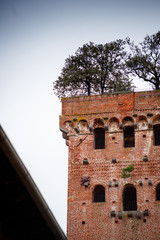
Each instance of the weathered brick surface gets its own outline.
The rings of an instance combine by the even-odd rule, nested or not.
[[[86,97],[68,98],[62,100],[62,114],[60,117],[60,127],[69,131],[65,136],[69,149],[68,186],[68,211],[67,232],[69,240],[160,240],[160,201],[156,201],[155,194],[155,189],[160,180],[160,146],[154,146],[153,139],[153,129],[152,124],[156,123],[160,121],[160,91],[151,91],[149,92],[131,93],[112,95],[106,95]],[[141,219],[127,217],[125,211],[123,214],[123,219],[118,219],[117,214],[119,211],[123,211],[123,189],[126,184],[133,184],[137,192],[137,208],[142,214]],[[124,148],[123,139],[123,130],[120,126],[125,123],[124,117],[131,117],[135,130],[135,147]],[[93,131],[97,123],[96,119],[100,119],[105,128],[105,149],[94,149],[94,138]],[[93,202],[92,197],[93,189],[98,184],[105,186],[105,202]],[[129,178],[125,179],[121,177],[122,169],[130,164],[134,164],[134,170]],[[81,176],[90,176],[90,183],[89,187],[81,186]],[[149,209],[149,216],[143,217],[143,211]],[[110,217],[110,211],[116,211],[116,217]],[[83,159],[88,159],[89,164],[83,164]],[[148,161],[143,161],[144,156],[148,156]],[[116,158],[117,163],[112,163],[112,158]],[[115,179],[118,183],[118,187],[114,186]],[[143,182],[143,186],[138,185],[141,179]],[[148,180],[152,180],[152,185],[148,185]],[[113,186],[108,186],[109,180]]]

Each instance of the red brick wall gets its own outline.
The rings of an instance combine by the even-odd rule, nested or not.
[[[69,240],[141,240],[156,240],[160,239],[160,201],[155,201],[155,189],[160,180],[160,146],[154,146],[153,139],[153,129],[152,124],[156,123],[160,121],[160,91],[153,91],[149,92],[133,93],[72,98],[67,98],[62,100],[62,114],[60,117],[60,124],[61,130],[65,129],[69,131],[65,136],[69,150],[68,187],[68,215],[67,232]],[[126,212],[122,213],[124,218],[120,219],[116,216],[119,211],[123,211],[123,189],[126,184],[133,184],[137,192],[137,210],[142,213],[141,219],[137,219],[136,217],[128,218]],[[125,124],[124,117],[130,117],[135,130],[135,147],[124,148],[123,139],[123,128]],[[106,145],[105,149],[94,149],[94,137],[93,132],[96,119],[100,119],[105,128],[105,141]],[[105,186],[105,202],[92,202],[92,195],[94,187],[99,184]],[[130,164],[134,164],[134,169],[130,177],[125,179],[121,177],[122,169]],[[81,185],[81,176],[90,176],[90,185],[87,187]],[[149,212],[149,216],[144,217],[142,212],[147,209]],[[88,159],[89,164],[83,165],[83,159]],[[111,211],[115,211],[116,217],[110,217]],[[148,161],[143,161],[144,156],[148,156]],[[117,163],[112,163],[112,158],[116,158]],[[148,185],[148,180],[152,180],[152,186]],[[115,179],[118,183],[118,187],[114,186]],[[143,186],[138,185],[140,180],[143,182]],[[109,180],[113,186],[108,186]]]

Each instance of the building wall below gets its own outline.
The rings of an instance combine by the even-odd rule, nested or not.
[[[73,98],[64,99],[62,103],[62,116],[60,116],[60,127],[69,148],[68,194],[68,239],[73,240],[145,240],[156,240],[160,239],[160,201],[156,201],[156,187],[160,180],[160,146],[155,146],[154,141],[153,126],[160,123],[160,91],[152,91],[154,92],[133,93],[114,95]],[[137,211],[129,212],[123,210],[123,195],[125,187],[129,185],[133,186],[136,190],[137,200]],[[94,129],[98,127],[105,128],[105,149],[95,149]],[[124,139],[123,130],[128,126],[134,127],[135,147],[124,147]],[[102,185],[105,190],[105,202],[93,202],[93,192],[96,185]],[[128,178],[122,178],[122,169],[129,165],[133,165],[134,169]],[[89,185],[85,184],[84,178],[88,179]],[[110,215],[114,212],[115,216]]]

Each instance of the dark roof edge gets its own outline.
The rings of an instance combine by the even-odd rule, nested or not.
[[[8,158],[11,164],[17,173],[24,184],[33,200],[44,218],[48,225],[52,233],[58,237],[55,239],[60,240],[66,240],[68,239],[61,228],[48,206],[37,187],[29,173],[14,148],[4,131],[0,124],[0,146]]]

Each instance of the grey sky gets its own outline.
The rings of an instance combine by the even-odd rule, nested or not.
[[[149,1],[145,0],[139,1],[114,0],[110,1],[106,0],[76,0],[72,1],[36,0],[0,0],[0,95],[1,99],[0,104],[0,109],[1,123],[9,138],[31,174],[47,202],[65,232],[66,226],[67,170],[67,148],[61,136],[58,123],[61,106],[60,102],[53,93],[52,88],[52,82],[56,80],[64,64],[66,58],[70,55],[74,54],[77,48],[90,41],[97,43],[104,43],[128,36],[136,42],[142,41],[147,34],[150,35],[156,33],[160,28],[160,0],[155,0]],[[139,88],[144,88],[149,86],[141,82],[137,83]]]

